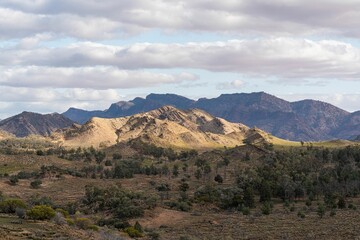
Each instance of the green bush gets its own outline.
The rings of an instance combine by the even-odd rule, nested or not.
[[[61,213],[65,218],[69,218],[70,216],[69,212],[63,209],[59,208],[57,208],[56,211],[57,212]]]
[[[76,218],[75,221],[75,225],[80,228],[83,229],[90,229],[88,228],[92,225],[90,220],[87,218],[83,218],[84,217],[80,218]]]
[[[333,209],[330,211],[330,216],[332,217],[336,215],[336,211],[337,210]]]
[[[50,206],[44,205],[37,205],[39,206],[35,206],[31,209],[27,211],[27,215],[30,219],[37,220],[48,220],[54,218],[56,213],[54,209],[53,210]]]
[[[138,221],[137,220],[134,226],[135,229],[141,233],[143,232],[143,231],[142,227]]]
[[[74,226],[75,224],[74,220],[70,218],[65,218],[65,220],[69,226]]]
[[[22,200],[18,199],[7,199],[1,202],[0,203],[0,212],[5,213],[15,213],[16,209],[17,208],[21,208],[26,209],[27,206],[26,205]]]
[[[339,209],[343,209],[346,208],[346,202],[344,197],[340,197],[338,201],[337,205]]]
[[[319,204],[318,206],[317,213],[321,219],[325,214],[326,210],[326,209],[324,204]]]
[[[248,207],[243,207],[242,210],[243,215],[249,215],[250,213],[250,208]]]
[[[19,180],[17,176],[16,175],[12,175],[11,177],[10,175],[9,181],[11,185],[16,185],[17,184]]]
[[[88,225],[88,229],[95,231],[99,231],[99,227],[93,224],[89,226]]]
[[[15,211],[16,215],[21,219],[24,219],[26,215],[26,212],[24,208],[19,208],[17,207]]]
[[[142,236],[144,235],[133,227],[127,227],[129,228],[125,228],[124,231],[125,232],[132,238],[144,237]]]
[[[272,207],[273,207],[271,202],[264,202],[261,208],[261,210],[262,214],[267,215],[269,215],[272,211]]]
[[[30,184],[31,187],[35,189],[39,188],[42,183],[43,182],[39,179],[35,179],[37,180],[32,181]]]
[[[297,216],[301,218],[305,218],[305,216],[304,212],[300,211],[297,213]]]

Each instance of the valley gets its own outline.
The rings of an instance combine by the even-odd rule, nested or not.
[[[360,147],[354,142],[308,143],[293,145],[284,145],[262,141],[246,141],[238,146],[209,149],[175,149],[143,141],[139,138],[101,148],[65,146],[44,137],[14,138],[0,141],[0,188],[1,234],[11,239],[127,239],[138,236],[144,239],[240,239],[329,239],[352,238],[360,234],[356,224],[359,219],[359,177]],[[56,210],[56,217],[43,220],[32,220],[29,211],[36,206],[46,206]],[[7,204],[16,198],[25,205],[10,211]],[[29,215],[25,219],[19,218],[22,207]]]
[[[360,146],[357,141],[335,140],[318,142],[300,141],[290,141],[279,138],[256,127],[252,128],[240,123],[232,123],[199,109],[181,110],[171,106],[163,106],[154,110],[125,117],[111,118],[94,117],[82,125],[70,121],[65,128],[56,129],[50,133],[16,137],[16,133],[1,132],[0,149],[0,234],[10,239],[128,239],[132,238],[188,240],[188,239],[328,239],[351,238],[360,234],[356,226],[359,217],[360,197]],[[51,118],[39,116],[47,122],[53,122]],[[37,118],[28,118],[23,122],[29,123]]]

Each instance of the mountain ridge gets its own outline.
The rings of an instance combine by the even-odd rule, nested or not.
[[[167,105],[144,113],[135,114],[131,116],[115,118],[102,118],[94,117],[82,126],[59,130],[52,136],[55,141],[59,141],[62,145],[74,147],[79,146],[84,146],[105,147],[114,145],[120,142],[127,142],[131,140],[136,139],[156,145],[184,149],[199,149],[231,147],[244,144],[244,141],[261,142],[271,139],[278,140],[264,131],[251,129],[240,123],[231,123],[221,118],[217,118],[206,112],[198,109],[182,110]]]
[[[54,131],[58,129],[70,126],[74,123],[73,121],[61,114],[57,113],[46,114],[42,114],[25,111],[21,113],[16,115],[0,121],[0,130],[13,134],[17,137],[25,137],[31,135],[37,135],[48,136]]]
[[[127,116],[152,110],[165,105],[171,105],[180,109],[190,109],[194,108],[201,109],[217,117],[223,118],[231,122],[240,122],[250,127],[257,127],[271,133],[275,136],[286,139],[298,141],[317,141],[339,139],[351,139],[355,136],[360,135],[360,119],[356,117],[358,113],[350,113],[331,104],[316,100],[307,99],[299,101],[291,102],[263,92],[257,92],[253,93],[244,93],[222,94],[218,97],[214,98],[201,98],[196,101],[176,94],[150,94],[145,98],[135,98],[129,101],[122,101],[111,105],[110,108],[104,111],[86,111],[82,110],[78,112],[78,117],[72,117],[77,114],[69,115],[69,110],[63,113],[66,116],[73,120],[84,124],[89,118],[83,118],[87,115],[109,118]]]

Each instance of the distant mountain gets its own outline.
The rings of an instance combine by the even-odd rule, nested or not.
[[[223,118],[231,122],[240,122],[251,127],[255,126],[278,137],[291,140],[314,141],[336,139],[350,139],[354,136],[360,135],[360,126],[359,113],[350,113],[325,102],[310,100],[306,100],[295,102],[289,102],[263,92],[247,93],[225,94],[213,99],[202,98],[196,101],[180,96],[172,94],[151,94],[145,98],[135,98],[134,100],[112,104],[109,109],[104,111],[90,112],[82,110],[74,111],[70,109],[63,114],[71,119],[80,123],[84,123],[91,118],[87,116],[95,116],[109,118],[124,116],[129,116],[138,113],[149,111],[165,105],[170,105],[182,109],[190,109],[194,108],[201,109],[217,117]]]
[[[81,124],[83,124],[91,118],[94,117],[111,118],[127,116],[130,116],[138,113],[145,112],[159,108],[163,106],[168,105],[174,106],[180,109],[187,109],[195,103],[195,101],[178,95],[172,94],[149,94],[145,99],[138,97],[130,101],[122,101],[112,104],[108,110],[102,111],[88,111],[79,109],[71,108],[62,114],[72,120]]]
[[[344,120],[341,123],[339,128],[335,129],[332,133],[334,135],[338,137],[338,138],[354,140],[355,139],[360,140],[360,111],[357,111],[346,116]]]
[[[22,113],[6,119],[0,121],[0,129],[13,134],[17,137],[24,137],[32,134],[39,135],[48,136],[54,131],[58,129],[67,127],[71,126],[74,122],[62,115],[57,113],[43,115],[41,114],[29,112],[22,112]]]
[[[71,128],[59,130],[51,136],[56,140],[62,141],[64,146],[92,146],[97,147],[110,146],[120,142],[126,142],[133,139],[139,139],[143,141],[165,147],[185,148],[202,149],[228,146],[233,147],[237,145],[242,145],[244,141],[257,142],[261,142],[282,141],[258,129],[252,129],[240,123],[231,123],[223,119],[214,117],[204,111],[196,109],[188,110],[180,110],[170,106],[163,106],[163,107],[144,113],[133,115],[128,117],[112,118],[107,119],[103,118],[93,118],[85,124],[81,126],[75,126]]]

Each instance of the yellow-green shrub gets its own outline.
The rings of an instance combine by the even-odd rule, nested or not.
[[[55,210],[48,206],[44,205],[39,205],[35,206],[31,209],[27,211],[27,215],[30,219],[39,220],[43,220],[52,219],[55,215],[56,214]]]

